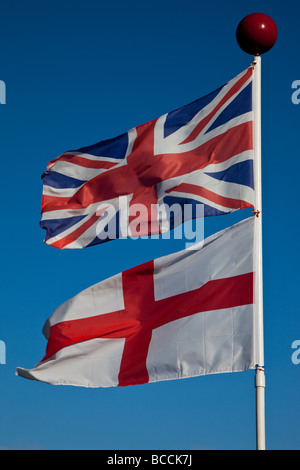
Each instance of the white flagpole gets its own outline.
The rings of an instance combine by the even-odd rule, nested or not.
[[[276,42],[278,33],[276,24],[271,17],[262,13],[252,13],[241,20],[236,31],[236,38],[239,45],[243,51],[249,54],[255,55],[253,62],[254,71],[253,92],[254,132],[254,174],[255,196],[255,206],[254,210],[255,216],[254,267],[254,281],[255,325],[254,344],[256,357],[257,359],[255,380],[256,396],[256,443],[257,450],[265,450],[266,446],[265,439],[265,383],[264,360],[263,312],[263,283],[262,260],[262,204],[261,163],[261,55],[271,49]]]
[[[264,345],[263,322],[263,283],[262,260],[262,206],[261,163],[261,56],[255,56],[253,61],[254,71],[253,108],[254,112],[254,174],[255,196],[255,230],[254,263],[254,271],[255,275],[254,288],[255,296],[256,326],[255,337],[257,360],[255,379],[256,397],[256,446],[257,450],[265,450],[266,446],[265,441],[265,383],[264,360]]]

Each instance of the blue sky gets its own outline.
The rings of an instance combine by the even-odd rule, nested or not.
[[[33,1],[11,0],[0,5],[0,79],[5,81],[7,89],[6,105],[0,105],[2,183],[0,187],[2,224],[0,233],[1,253],[1,294],[0,339],[6,344],[6,364],[0,364],[0,449],[255,449],[255,395],[253,371],[219,375],[115,389],[92,389],[52,386],[15,377],[16,366],[30,368],[43,357],[46,343],[41,331],[45,321],[60,304],[91,285],[116,273],[143,262],[184,248],[184,240],[118,240],[84,250],[57,250],[43,244],[44,232],[39,227],[42,184],[40,177],[49,161],[70,148],[77,148],[115,136],[211,92],[248,67],[253,58],[239,49],[235,39],[235,30],[240,20],[249,13],[258,11],[270,15],[277,23],[279,34],[276,46],[262,57],[262,130],[264,297],[266,389],[266,440],[268,449],[299,449],[299,408],[300,366],[292,363],[292,342],[300,339],[300,311],[298,299],[299,257],[298,177],[300,168],[299,141],[300,106],[292,103],[292,81],[300,79],[299,53],[299,2],[252,1],[251,5],[239,1],[211,2],[167,0],[135,1]],[[205,236],[233,223],[248,215],[243,212],[205,220]]]

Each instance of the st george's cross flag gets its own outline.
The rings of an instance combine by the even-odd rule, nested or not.
[[[85,290],[59,307],[45,324],[44,333],[48,341],[45,356],[32,370],[17,368],[17,375],[30,379],[49,383],[91,387],[123,386],[225,372],[243,371],[256,366],[255,352],[253,282],[253,246],[254,216],[219,232],[206,239],[199,249],[196,244],[193,250],[184,250],[132,268],[103,281]]]
[[[197,217],[197,206],[202,205],[201,216],[221,215],[243,208],[252,207],[254,203],[253,172],[253,118],[252,95],[253,69],[250,67],[215,91],[189,104],[133,129],[117,137],[64,153],[49,163],[43,175],[43,190],[41,227],[46,230],[46,244],[59,248],[81,248],[94,245],[114,238],[160,234],[189,219]],[[126,198],[126,218],[120,222],[122,213],[120,201]],[[170,207],[182,207],[181,217],[175,217]],[[189,215],[183,211],[189,205]],[[138,224],[133,224],[139,212]],[[109,224],[114,226],[113,230],[106,229]],[[141,215],[140,206],[146,209]]]

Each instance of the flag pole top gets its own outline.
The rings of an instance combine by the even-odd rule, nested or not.
[[[278,34],[276,23],[274,21],[270,16],[262,13],[255,13],[248,15],[241,20],[236,31],[236,38],[239,45],[244,52],[253,55],[258,56],[270,50],[276,42]]]

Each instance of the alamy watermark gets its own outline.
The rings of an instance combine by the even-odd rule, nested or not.
[[[0,340],[0,364],[6,364],[6,346],[4,341]]]
[[[297,365],[300,364],[300,340],[294,340],[291,346],[291,347],[294,351],[292,354],[291,359],[293,364]]]
[[[296,105],[300,103],[300,80],[294,80],[292,83],[292,84],[291,88],[296,90],[292,93],[291,97],[292,103]]]
[[[0,80],[0,104],[6,104],[6,85],[4,81]]]
[[[143,239],[171,239],[171,231],[173,228],[172,237],[175,239],[183,239],[186,241],[185,246],[188,249],[200,249],[203,244],[204,236],[204,205],[200,203],[195,205],[191,204],[186,204],[182,205],[177,203],[171,205],[165,204],[153,204],[147,205],[139,203],[132,204],[129,196],[122,196],[109,202],[101,203],[97,208],[96,214],[99,218],[96,228],[96,234],[99,239],[103,241],[110,239],[122,238]]]

